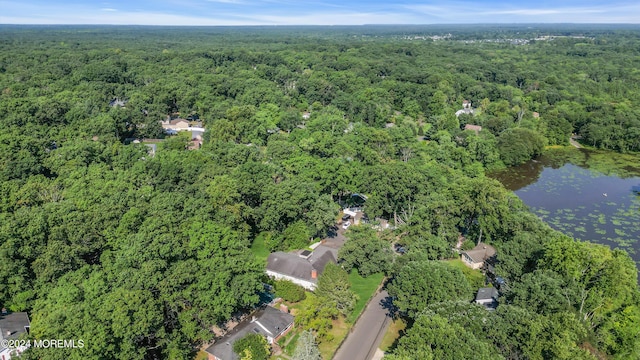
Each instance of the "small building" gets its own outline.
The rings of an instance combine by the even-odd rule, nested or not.
[[[209,346],[206,350],[209,360],[238,360],[239,356],[233,351],[233,346],[235,342],[250,334],[255,333],[264,336],[269,344],[273,344],[292,329],[294,324],[294,317],[286,312],[274,308],[269,306],[266,306],[259,310],[250,318],[240,323],[225,335],[215,341],[213,345]]]
[[[471,102],[468,100],[464,100],[462,104],[463,106],[463,108],[459,110],[455,113],[456,117],[458,117],[463,114],[474,114],[474,110],[471,105]]]
[[[322,273],[327,263],[331,262],[336,263],[337,255],[337,250],[323,245],[321,245],[315,248],[313,252],[304,251],[299,254],[280,252],[271,253],[267,259],[266,274],[274,279],[283,280],[288,280],[311,291],[315,290],[318,278]]]
[[[478,125],[466,124],[464,128],[464,130],[468,130],[473,131],[478,135],[478,134],[482,129],[482,127]]]
[[[111,100],[109,104],[110,107],[124,107],[128,101],[117,98],[115,98]]]
[[[14,340],[19,338],[23,334],[29,332],[30,322],[26,312],[21,312],[9,313],[4,307],[0,315],[0,359],[5,360],[15,359],[28,348],[28,346],[8,347],[2,345],[5,344],[5,340]]]
[[[471,250],[461,252],[461,257],[464,264],[473,269],[478,269],[482,268],[487,260],[493,258],[496,254],[496,250],[491,246],[484,243],[480,243]]]
[[[493,287],[487,288],[480,288],[477,293],[475,300],[475,303],[482,305],[489,310],[495,310],[498,305],[498,301],[499,293],[497,289]]]
[[[310,112],[307,111],[302,114],[302,118],[305,120],[308,120],[310,117]]]

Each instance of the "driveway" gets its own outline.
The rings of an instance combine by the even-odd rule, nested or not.
[[[329,229],[327,236],[322,240],[322,244],[328,247],[334,248],[335,249],[339,249],[343,246],[346,241],[346,237],[344,235],[345,230],[336,226]]]
[[[390,299],[386,291],[382,291],[376,294],[365,309],[347,337],[345,341],[334,356],[332,360],[370,360],[374,355],[390,323],[389,309]]]

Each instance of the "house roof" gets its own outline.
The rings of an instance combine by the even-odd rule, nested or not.
[[[267,264],[266,269],[280,274],[287,275],[292,277],[309,281],[315,281],[316,279],[311,279],[311,274],[313,267],[309,261],[294,254],[280,252],[276,252],[270,254],[267,260]]]
[[[471,250],[467,251],[463,251],[462,254],[466,254],[467,256],[471,258],[474,263],[479,263],[484,261],[496,254],[496,249],[491,246],[484,243],[480,243],[475,247]]]
[[[235,360],[239,359],[238,355],[233,351],[233,344],[251,333],[256,333],[274,338],[294,322],[294,317],[289,314],[273,308],[269,306],[267,306],[258,311],[250,318],[242,322],[221,338],[217,339],[214,344],[208,347],[205,351],[223,360]]]
[[[0,316],[0,338],[8,339],[12,339],[17,338],[21,334],[26,332],[26,327],[31,325],[28,316],[26,312],[14,312],[16,313],[2,314]],[[10,335],[6,334],[10,331]]]
[[[336,263],[337,254],[337,250],[320,244],[307,259],[295,254],[280,252],[275,252],[270,254],[267,260],[267,264],[266,269],[277,273],[312,282],[317,282],[317,278],[312,278],[311,274],[312,270],[316,270],[317,274],[320,275],[328,262],[332,262]]]
[[[482,127],[478,125],[466,124],[465,126],[465,130],[470,130],[478,132],[482,130]]]
[[[496,288],[492,287],[488,287],[490,288],[480,288],[477,293],[475,301],[489,300],[492,300],[497,301],[499,294]]]

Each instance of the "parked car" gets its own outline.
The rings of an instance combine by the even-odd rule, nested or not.
[[[350,223],[352,222],[348,221],[344,223],[342,227],[344,228],[342,229],[346,229],[352,224]]]
[[[344,222],[350,220],[351,216],[348,214],[346,214],[342,216],[342,221]]]

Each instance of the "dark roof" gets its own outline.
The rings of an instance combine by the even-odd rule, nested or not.
[[[223,360],[235,360],[239,359],[238,355],[233,351],[233,344],[252,332],[267,336],[274,338],[290,325],[294,322],[294,317],[287,313],[280,311],[269,306],[267,306],[258,311],[250,318],[242,322],[224,336],[216,340],[214,344],[208,347],[205,351]]]
[[[479,263],[484,261],[496,254],[496,250],[492,246],[482,243],[481,243],[475,247],[471,250],[467,251],[463,251],[462,254],[466,254],[468,256],[472,259],[474,263]]]
[[[497,301],[499,294],[496,288],[492,287],[488,288],[480,288],[476,296],[476,301],[488,300],[492,300]]]
[[[313,267],[317,272],[319,276],[322,273],[327,263],[331,262],[336,263],[337,252],[335,249],[320,245],[322,246],[317,247],[309,259]]]
[[[308,250],[305,250],[300,253],[301,258],[302,257],[305,258],[309,257],[312,253],[312,252]]]
[[[326,246],[321,245],[315,249],[308,259],[303,258],[295,254],[280,252],[271,253],[267,260],[267,265],[266,269],[277,273],[312,282],[316,282],[318,278],[312,278],[311,274],[312,270],[316,270],[318,276],[320,275],[328,262],[336,263],[337,254],[337,250]]]
[[[26,332],[26,327],[30,326],[29,318],[26,312],[15,312],[17,313],[1,314],[0,317],[0,338],[11,339],[18,338],[19,335]],[[7,335],[7,331],[11,333],[10,335]]]
[[[294,254],[280,252],[276,252],[270,254],[267,260],[267,264],[266,269],[270,271],[300,279],[311,281],[315,281],[316,280],[311,278],[311,271],[314,269],[309,261]]]

